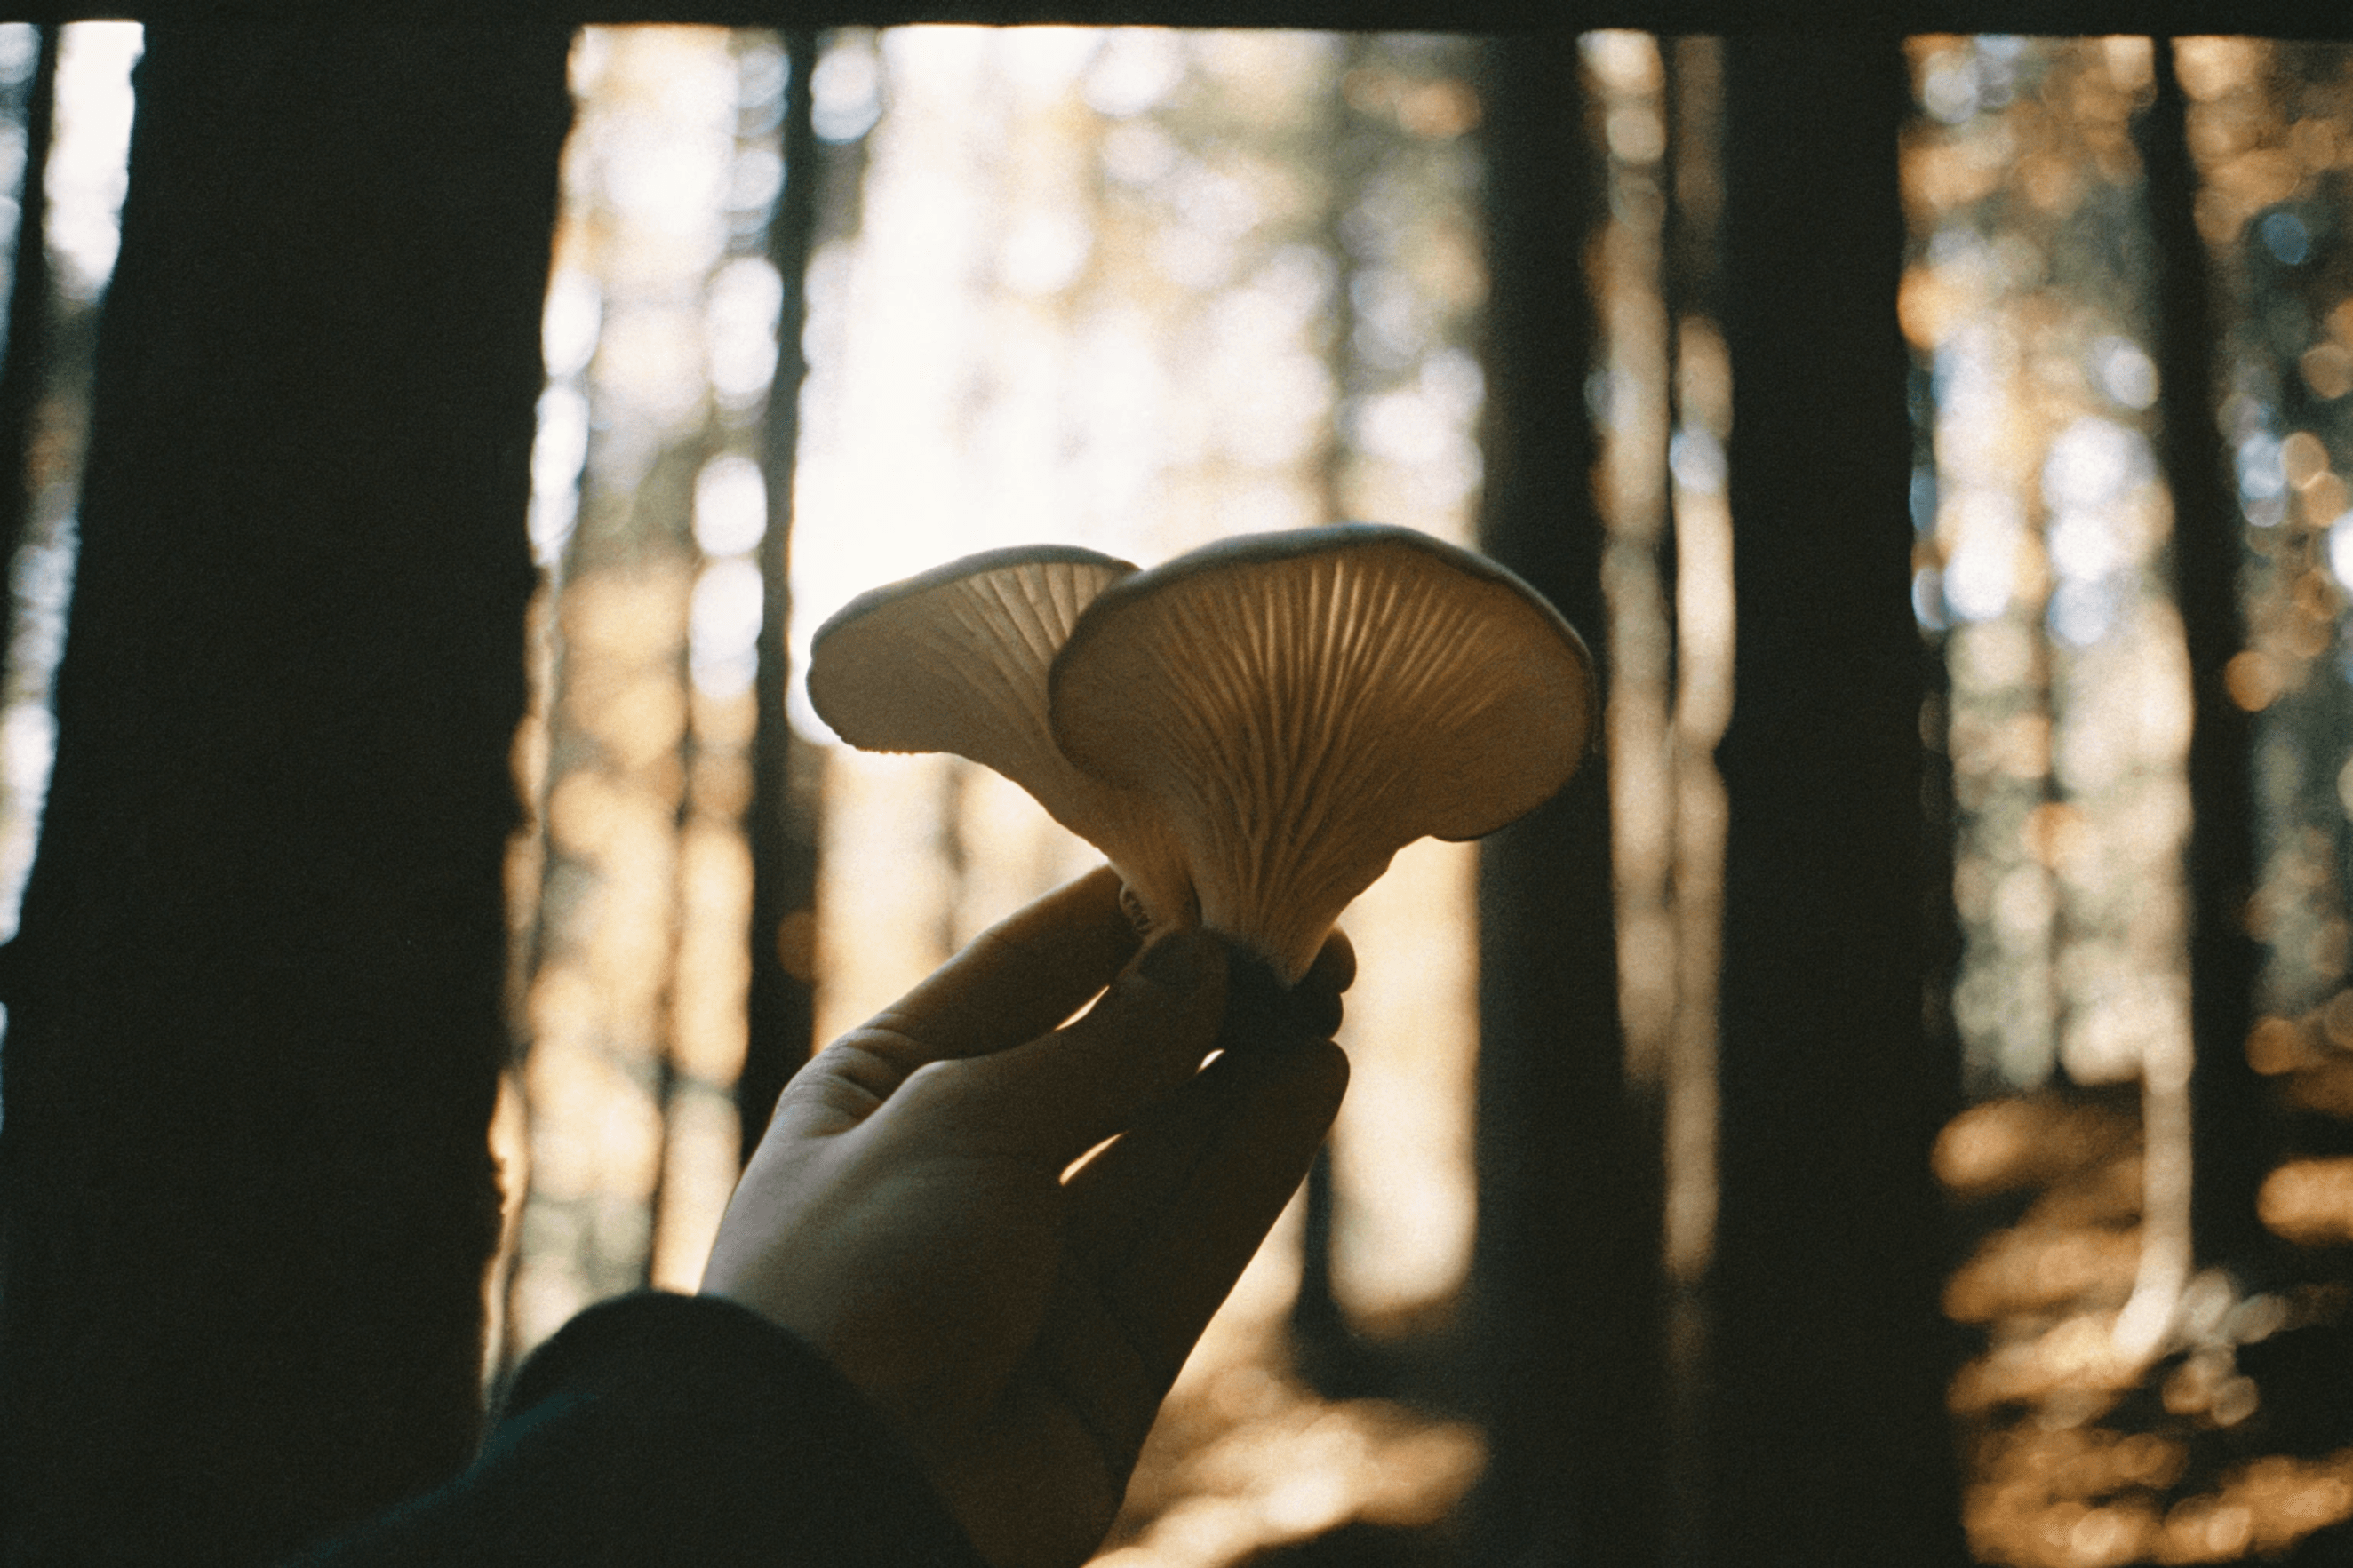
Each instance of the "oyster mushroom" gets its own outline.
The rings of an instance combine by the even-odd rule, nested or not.
[[[1478,556],[1409,529],[1347,524],[1224,540],[1145,572],[1090,551],[1051,545],[983,553],[861,595],[827,622],[815,639],[808,686],[815,708],[849,743],[881,751],[947,751],[987,764],[1025,786],[1055,818],[1101,848],[1124,879],[1147,931],[1207,924],[1256,957],[1264,980],[1237,973],[1246,990],[1277,994],[1303,976],[1343,909],[1418,837],[1476,838],[1534,809],[1566,783],[1588,751],[1598,705],[1589,655],[1573,628],[1518,578]]]
[[[1588,750],[1597,707],[1590,657],[1572,627],[1523,582],[1482,558],[1409,529],[1347,524],[1226,540],[1107,584],[1080,616],[1048,673],[1052,741],[1082,773],[1148,801],[1182,847],[1201,921],[1260,956],[1285,987],[1301,979],[1344,908],[1384,871],[1397,850],[1425,835],[1461,841],[1493,831],[1536,807],[1564,785]]]
[[[981,552],[859,595],[822,625],[813,640],[807,683],[812,706],[846,742],[861,749],[892,752],[946,752],[982,763],[1024,787],[1056,820],[1102,850],[1122,877],[1139,924],[1148,931],[1196,923],[1182,853],[1149,803],[1072,767],[1050,739],[1046,705],[1047,671],[1083,610],[1105,585],[1137,570],[1132,563],[1077,547],[1040,545]]]

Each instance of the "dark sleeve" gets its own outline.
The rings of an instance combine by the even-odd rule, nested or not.
[[[817,1352],[754,1313],[723,1300],[644,1292],[584,1310],[525,1363],[479,1459],[454,1481],[297,1559],[289,1568],[384,1568],[394,1563],[471,1568],[521,1564],[612,1568],[677,1564],[683,1568],[985,1568],[907,1452],[855,1391]]]

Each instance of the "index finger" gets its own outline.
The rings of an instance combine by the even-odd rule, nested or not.
[[[988,1054],[1027,1042],[1056,1027],[1110,983],[1137,950],[1138,935],[1119,905],[1120,877],[1106,865],[1023,908],[985,931],[906,994],[854,1033],[885,1033],[902,1043],[907,1072],[932,1060]]]
[[[1071,1203],[1068,1242],[1072,1261],[1124,1326],[1127,1342],[1159,1373],[1163,1393],[1307,1173],[1336,1114],[1348,1078],[1347,1058],[1329,1041],[1311,1041],[1261,1053],[1228,1053],[1201,1071],[1143,1122],[1072,1175],[1065,1185]]]

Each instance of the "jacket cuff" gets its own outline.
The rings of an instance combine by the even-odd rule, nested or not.
[[[586,1309],[523,1363],[479,1458],[459,1479],[304,1562],[318,1568],[372,1568],[376,1563],[637,1565],[671,1563],[702,1568],[787,1564],[799,1568],[986,1568],[911,1456],[864,1399],[814,1349],[751,1310],[722,1300],[642,1292]]]

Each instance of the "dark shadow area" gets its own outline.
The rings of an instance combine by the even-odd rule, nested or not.
[[[1928,1142],[1957,1091],[1957,1064],[1926,1058],[1921,1031],[1919,637],[1909,609],[1907,356],[1894,309],[1904,246],[1895,139],[1909,103],[1904,63],[1894,35],[1731,38],[1725,51],[1725,329],[1735,369],[1729,471],[1738,626],[1734,717],[1718,755],[1729,803],[1721,993],[1722,1208],[1715,1276],[1711,1527],[1724,1561],[1801,1566],[1964,1562],[1946,1446],[1936,1201],[1926,1166]]]
[[[7,1221],[0,1398],[9,1561],[251,1563],[417,1491],[468,1458],[480,1417],[480,1272],[496,1235],[497,1190],[484,1136],[505,1050],[502,850],[517,815],[506,754],[522,709],[522,613],[533,579],[523,528],[557,150],[569,121],[565,28],[453,34],[318,28],[252,35],[157,26],[148,30],[120,260],[101,333],[77,600],[56,696],[62,738],[40,853],[11,956],[0,1180]]]

